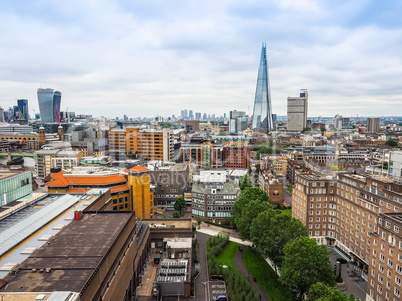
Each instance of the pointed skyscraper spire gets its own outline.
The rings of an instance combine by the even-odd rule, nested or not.
[[[252,129],[258,129],[263,130],[266,132],[273,130],[272,112],[269,79],[268,70],[268,66],[266,54],[266,43],[262,43],[262,49],[260,63],[258,74],[256,90],[254,106],[253,114]]]

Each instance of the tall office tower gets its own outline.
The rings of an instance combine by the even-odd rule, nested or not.
[[[44,89],[40,87],[37,91],[40,114],[42,122],[49,122],[47,123],[56,122],[60,122],[59,117],[61,98],[61,93],[58,91],[54,92],[54,90],[49,88]]]
[[[188,118],[188,110],[186,109],[184,110],[182,110],[181,113],[181,117],[184,119]]]
[[[272,114],[273,128],[273,130],[276,130],[277,126],[277,114]]]
[[[28,120],[29,119],[28,108],[28,100],[26,99],[18,99],[17,102],[18,107],[24,120]]]
[[[60,122],[60,113],[61,107],[60,109],[61,99],[61,92],[57,91],[55,91],[53,97],[53,121],[56,122]]]
[[[298,132],[303,130],[307,125],[307,120],[308,98],[308,94],[307,89],[301,89],[300,97],[287,97],[287,131],[294,132]]]
[[[258,74],[256,90],[254,106],[253,114],[252,129],[261,129],[267,132],[271,131],[273,129],[272,114],[271,101],[269,81],[268,68],[267,60],[266,55],[266,46],[267,45],[263,44],[262,49],[259,69]]]
[[[194,120],[194,117],[193,110],[189,110],[189,118],[190,120]]]
[[[5,121],[4,110],[1,106],[0,108],[0,122],[4,122]]]
[[[342,115],[336,114],[333,120],[334,127],[337,129],[340,129],[340,131],[343,127],[343,119]]]
[[[238,133],[246,129],[247,129],[248,118],[246,117],[246,113],[242,111],[233,110],[235,111],[230,111],[229,128],[229,132],[232,133]]]
[[[380,118],[367,118],[367,132],[370,133],[375,133],[379,131],[380,127]]]

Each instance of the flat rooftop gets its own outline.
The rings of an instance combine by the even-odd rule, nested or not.
[[[4,171],[0,171],[0,181],[16,175],[21,174],[17,172],[10,172]]]
[[[158,226],[168,226],[165,228],[170,228],[171,226],[175,226],[175,228],[191,228],[192,224],[191,219],[176,220],[160,219],[142,219],[142,222],[150,225],[151,229],[154,228],[164,228]]]
[[[123,212],[119,213],[111,212],[104,212],[96,214],[84,214],[82,219],[73,221],[38,250],[34,251],[28,258],[18,266],[19,270],[17,274],[13,275],[9,275],[2,279],[9,283],[1,289],[0,292],[41,292],[64,291],[80,292],[93,272],[96,270],[102,259],[132,215],[132,212]],[[41,269],[50,269],[49,272],[40,272]]]

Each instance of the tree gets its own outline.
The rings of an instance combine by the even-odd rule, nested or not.
[[[271,147],[275,144],[274,143],[273,139],[269,139],[269,144],[268,142],[269,147]]]
[[[266,202],[259,200],[252,200],[243,207],[242,214],[236,217],[235,222],[236,226],[240,233],[240,237],[245,240],[246,239],[250,239],[250,227],[254,219],[262,212],[272,209],[272,206]]]
[[[245,206],[252,200],[259,200],[264,202],[268,202],[268,196],[266,192],[259,188],[254,186],[255,187],[249,187],[244,189],[241,193],[239,197],[235,202],[232,208],[232,216],[234,223],[235,227],[236,225],[236,218],[240,217],[242,215],[242,211]]]
[[[195,218],[198,225],[198,229],[202,228],[201,227],[201,223],[203,222],[203,218],[200,216],[196,216]]]
[[[328,286],[321,282],[320,282],[313,284],[310,288],[308,294],[308,298],[305,300],[312,301],[356,301],[360,299],[356,299],[353,295],[349,295],[349,296],[332,287]]]
[[[275,153],[278,154],[282,153],[281,152],[281,150],[279,149],[275,149]]]
[[[180,212],[179,211],[175,211],[172,216],[174,217],[172,218],[180,218],[181,216]]]
[[[252,181],[249,175],[250,174],[246,174],[240,178],[239,183],[240,189],[243,190],[246,188],[251,187],[253,187]]]
[[[174,205],[174,209],[178,211],[180,214],[181,215],[183,210],[186,208],[186,203],[183,197],[178,197],[175,202]]]
[[[268,214],[259,214],[257,218],[252,223],[250,231],[251,235],[251,239],[263,255],[270,258],[275,265],[275,267],[281,267],[284,257],[284,248],[290,241],[308,236],[308,230],[299,220],[291,217],[277,210],[273,210],[275,211]]]
[[[394,147],[398,145],[398,142],[390,138],[390,139],[387,140],[385,144],[389,146]]]
[[[335,283],[335,277],[332,266],[329,259],[329,253],[324,245],[318,245],[315,239],[311,239],[307,237],[302,237],[297,240],[293,240],[286,245],[284,249],[284,258],[281,270],[280,281],[291,289],[297,292],[301,300],[306,292],[307,293],[311,285],[320,281],[328,285],[333,286]]]
[[[311,128],[309,127],[304,127],[302,131],[300,132],[303,133],[311,130]]]
[[[320,129],[323,134],[326,130],[326,128],[325,127],[321,127]]]

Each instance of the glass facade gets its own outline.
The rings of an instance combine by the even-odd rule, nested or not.
[[[253,114],[252,127],[254,129],[259,129],[268,132],[273,130],[272,110],[271,103],[270,89],[269,82],[268,67],[266,55],[266,46],[267,45],[263,44],[262,48],[260,64],[258,74],[256,90],[254,106]]]
[[[39,88],[37,92],[40,112],[41,121],[48,123],[55,122],[59,122],[59,118],[58,118],[60,110],[61,100],[61,93],[57,91],[55,93],[53,89],[46,88],[48,89]]]
[[[0,206],[2,206],[19,199],[31,193],[32,191],[32,185],[31,172],[26,172],[18,174],[14,173],[7,174],[9,173],[4,173],[0,174],[0,178],[4,178],[0,182]]]
[[[28,100],[26,99],[18,99],[17,102],[19,110],[20,111],[22,115],[24,120],[28,120],[29,119],[28,108]]]
[[[61,92],[57,91],[55,91],[53,97],[53,121],[56,122],[60,122],[60,113],[61,107],[60,109],[61,99]]]

